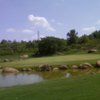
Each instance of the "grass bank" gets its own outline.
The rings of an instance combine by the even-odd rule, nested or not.
[[[45,57],[35,58],[31,58],[24,60],[22,60],[18,59],[20,60],[16,60],[9,62],[0,62],[0,66],[3,67],[32,67],[42,64],[49,64],[53,65],[66,64],[70,64],[68,65],[75,64],[79,64],[85,62],[95,63],[96,61],[96,60],[100,59],[100,54],[74,54],[76,55],[71,55],[57,56]]]
[[[100,100],[100,74],[96,74],[94,75],[88,75],[79,77],[75,77],[67,79],[65,78],[53,80],[45,81],[41,83],[31,85],[19,86],[14,87],[10,88],[0,88],[0,100]]]

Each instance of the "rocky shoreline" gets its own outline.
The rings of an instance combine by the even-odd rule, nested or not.
[[[45,71],[55,71],[62,70],[75,69],[80,70],[81,69],[82,70],[96,68],[100,68],[100,60],[98,60],[98,62],[97,60],[95,64],[85,63],[83,63],[79,65],[75,65],[77,64],[71,66],[70,68],[68,65],[59,65],[55,67],[53,67],[53,66],[48,64],[44,64],[34,67],[30,67],[20,68],[6,67],[2,68],[1,66],[0,71],[0,73],[12,73],[25,72],[30,72],[35,70],[38,71],[42,72]]]

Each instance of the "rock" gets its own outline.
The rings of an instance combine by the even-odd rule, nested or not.
[[[61,65],[60,67],[59,65],[59,70],[67,70],[68,68],[68,66],[66,65]]]
[[[40,65],[38,68],[39,71],[50,71],[51,70],[51,66],[47,64],[42,64],[44,65]]]
[[[21,71],[26,71],[26,68],[21,68]]]
[[[25,59],[29,58],[29,55],[25,54],[27,55],[21,55],[20,57],[21,59]]]
[[[82,63],[84,64],[80,64],[79,68],[82,69],[86,69],[93,68],[93,66],[89,63]]]
[[[21,71],[32,71],[32,69],[30,68],[21,68]]]
[[[57,67],[53,68],[53,71],[58,71],[59,69],[60,68]]]
[[[99,59],[96,63],[96,67],[99,67],[100,69],[100,61]]]
[[[7,73],[15,73],[19,72],[17,69],[13,68],[6,68],[8,67],[4,68],[3,67],[2,72]]]
[[[32,71],[32,68],[27,68],[27,71]]]
[[[72,65],[71,69],[72,68],[73,69],[77,69],[80,68],[76,65]]]
[[[9,59],[4,59],[4,62],[9,62]]]
[[[66,73],[66,78],[68,78],[72,75],[70,73]]]
[[[0,69],[0,74],[2,71],[2,69]]]
[[[88,50],[88,53],[96,53],[98,51],[95,49],[92,49]]]

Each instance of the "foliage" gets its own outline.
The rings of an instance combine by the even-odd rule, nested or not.
[[[2,40],[0,43],[0,56],[9,55],[17,55],[28,54],[32,56],[45,56],[58,54],[62,54],[75,53],[83,51],[85,52],[89,50],[90,49],[94,48],[97,49],[98,52],[100,52],[100,31],[96,31],[92,33],[89,35],[85,35],[85,34],[79,37],[77,32],[74,29],[70,30],[67,34],[67,39],[62,39],[55,37],[46,37],[39,40],[29,41],[25,42],[27,41],[20,41],[20,42],[15,40],[15,41],[6,40]]]
[[[100,39],[100,31],[96,31],[92,33],[89,35],[90,38],[95,39]]]
[[[80,37],[78,41],[80,44],[85,44],[89,42],[89,37],[86,35],[84,35]]]
[[[69,30],[71,31],[67,33],[67,37],[68,37],[67,41],[68,45],[74,44],[77,43],[78,37],[77,38],[78,33],[73,29],[71,30]]]
[[[0,44],[0,55],[13,55],[20,54],[29,53],[33,53],[37,48],[37,41],[28,41],[30,42],[23,41],[19,42],[15,41],[11,41],[7,40],[9,41],[5,40],[2,40]]]
[[[49,55],[57,53],[55,52],[60,52],[65,50],[66,46],[66,41],[65,40],[53,37],[45,37],[47,38],[42,38],[41,41],[40,40],[38,47],[40,56],[41,55]]]

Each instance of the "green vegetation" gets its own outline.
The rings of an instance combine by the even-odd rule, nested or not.
[[[33,67],[37,65],[44,64],[49,64],[54,65],[65,64],[70,65],[75,64],[79,64],[85,62],[89,62],[93,63],[97,61],[96,60],[100,59],[100,55],[98,54],[78,54],[74,55],[70,55],[58,56],[45,57],[33,58],[22,60],[17,60],[10,62],[0,62],[0,66],[3,67]]]
[[[100,74],[97,74],[93,75],[88,75],[79,77],[75,77],[67,79],[65,78],[53,80],[45,81],[41,83],[31,85],[19,86],[8,88],[0,88],[0,100],[100,100]]]
[[[41,41],[39,43],[38,47],[39,51],[39,55],[43,56],[44,55],[51,55],[56,53],[57,52],[64,52],[62,51],[66,50],[66,41],[63,39],[61,39],[53,37],[49,37],[41,39]]]
[[[77,33],[76,32],[73,28],[73,30],[69,30],[71,31],[67,33],[67,37],[68,37],[67,41],[68,43],[67,44],[69,45],[77,43],[78,37],[77,35],[79,34]]]
[[[54,66],[61,65],[65,64],[70,66],[74,64],[78,64],[86,62],[93,64],[98,60],[100,60],[100,31],[96,31],[92,33],[89,35],[84,35],[80,37],[79,37],[77,32],[74,29],[69,31],[66,35],[67,35],[67,39],[62,39],[54,37],[47,37],[40,39],[42,40],[27,41],[29,42],[23,41],[19,42],[15,41],[3,40],[0,43],[0,68],[3,67],[14,67],[18,68],[23,67],[33,67],[37,66],[41,64],[49,64]],[[0,100],[100,100],[100,95],[99,97],[100,89],[100,75],[98,74],[90,73],[92,74],[87,75],[68,78],[61,78],[53,80],[46,81],[32,85],[19,86],[8,88],[0,88]],[[86,53],[91,49],[98,52],[93,52],[90,54]],[[22,55],[26,55],[27,58],[23,59],[22,60]],[[29,55],[29,59],[28,57],[27,55]]]
[[[34,57],[39,56],[45,56],[59,54],[71,54],[79,52],[83,52],[85,53],[90,49],[97,49],[98,53],[100,53],[100,31],[96,31],[92,33],[89,35],[84,35],[80,37],[79,37],[77,32],[73,29],[71,30],[66,34],[67,38],[68,39],[62,39],[55,37],[49,37],[41,38],[40,40],[36,40],[25,42],[27,41],[16,42],[18,41],[2,40],[0,43],[0,54],[1,56],[8,55],[20,55],[27,54],[31,56],[31,57],[36,56]]]

